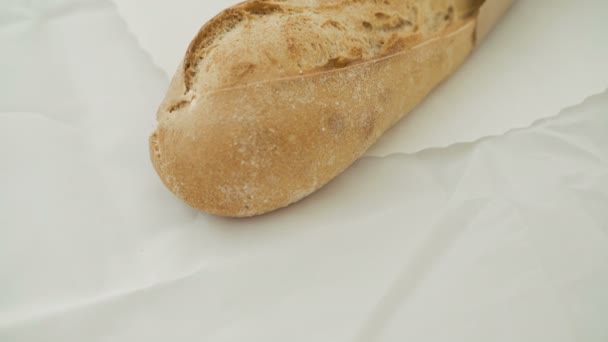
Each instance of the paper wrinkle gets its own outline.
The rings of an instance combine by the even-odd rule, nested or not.
[[[457,208],[450,208],[451,201],[448,201],[445,211],[438,215],[440,219],[429,227],[429,235],[421,250],[417,254],[410,263],[404,265],[394,281],[390,285],[388,289],[380,298],[377,305],[371,313],[367,321],[362,327],[358,335],[357,342],[376,341],[380,339],[382,330],[398,309],[404,305],[408,298],[415,292],[427,273],[431,271],[436,263],[449,248],[452,243],[457,240],[460,234],[465,231],[468,224],[472,221],[476,220],[486,204],[484,198],[462,202]],[[462,222],[463,226],[453,230],[452,216],[461,216],[465,211],[468,222]],[[454,193],[459,188],[459,182]]]
[[[141,51],[145,53],[150,61],[150,64],[154,65],[155,68],[159,70],[157,71],[164,76],[168,85],[171,76],[163,69],[160,66],[152,54],[145,48],[141,42],[141,37],[134,32],[129,21],[124,17],[118,9],[117,5],[115,0],[111,0],[112,6],[114,8],[116,13],[125,24],[129,35],[133,37],[137,43],[137,47],[139,47]]]
[[[605,236],[608,240],[608,225],[605,221],[607,216],[605,208],[597,205],[597,213],[593,212],[591,208],[589,208],[589,202],[594,203],[600,203],[605,205],[608,201],[608,191],[604,191],[604,197],[598,192],[591,191],[592,187],[588,185],[584,186],[580,189],[572,185],[571,184],[569,190],[574,193],[574,202],[581,213],[584,213]],[[598,178],[603,177],[604,179],[608,179],[608,171],[606,171],[594,177]],[[592,197],[587,203],[583,203],[581,199],[583,195]],[[601,213],[604,213],[603,217],[601,217]],[[603,183],[608,185],[608,182]]]
[[[381,159],[390,158],[398,156],[416,156],[426,153],[439,152],[449,150],[457,150],[481,144],[488,140],[495,139],[522,132],[526,132],[532,129],[536,129],[535,134],[543,134],[558,140],[562,140],[579,152],[591,157],[600,163],[604,164],[608,163],[608,159],[601,156],[601,152],[596,150],[596,146],[588,145],[589,141],[578,141],[560,131],[556,127],[552,129],[547,129],[547,124],[556,124],[555,120],[567,115],[565,112],[571,111],[576,107],[582,105],[601,94],[608,92],[607,88],[595,94],[589,94],[578,104],[562,108],[558,113],[545,117],[537,119],[528,126],[513,128],[504,133],[484,136],[478,138],[472,141],[462,142],[457,142],[444,146],[438,146],[426,148],[415,152],[396,152],[385,155],[364,155],[359,159]],[[474,159],[474,153],[470,158]],[[566,119],[560,119],[567,122]]]
[[[114,198],[114,203],[104,202],[103,197],[111,197],[112,189],[119,188],[113,180],[114,173],[120,174],[124,165],[136,160],[145,172],[139,173],[149,182],[154,173],[150,167],[146,152],[148,131],[132,132],[120,128],[122,124],[132,128],[145,123],[148,116],[152,128],[154,100],[160,98],[167,80],[160,82],[154,79],[154,71],[146,70],[146,60],[124,48],[125,34],[121,30],[111,45],[118,51],[100,50],[119,25],[113,19],[108,2],[67,2],[49,1],[38,3],[28,10],[34,13],[52,13],[55,20],[34,20],[30,29],[24,33],[12,32],[0,36],[9,53],[4,53],[0,67],[6,77],[1,87],[7,87],[0,97],[0,107],[3,111],[0,115],[0,140],[5,147],[0,175],[5,179],[17,180],[2,186],[5,195],[0,197],[4,213],[0,216],[0,227],[27,227],[46,226],[48,232],[41,235],[53,242],[52,230],[72,225],[93,228],[107,224],[116,225],[132,222],[128,201]],[[76,219],[61,216],[69,207],[52,214],[40,206],[34,214],[31,202],[21,197],[24,192],[44,203],[49,197],[48,192],[51,188],[56,193],[47,207],[53,207],[53,202],[65,202],[64,197],[84,196],[83,191],[91,191],[99,200],[87,199],[63,204],[63,206],[75,205]],[[113,76],[126,77],[134,74],[131,79],[118,85],[108,82]],[[80,173],[90,172],[90,180],[77,189]],[[148,225],[153,227],[166,221],[178,226],[181,220],[167,217],[159,222],[152,222]],[[46,58],[30,64],[29,57],[39,58],[39,49],[44,50]],[[61,157],[51,161],[51,155],[59,153],[57,145],[64,149]],[[67,178],[71,173],[77,182],[61,181],[56,177]],[[96,205],[113,213],[91,212]],[[135,219],[138,225],[146,226],[147,220],[140,217]],[[84,204],[91,205],[82,214],[78,210]],[[130,153],[127,161],[120,156],[126,151]],[[32,171],[41,166],[40,173],[37,177]],[[52,243],[43,248],[51,253]],[[129,231],[125,231],[122,240],[128,239]],[[13,249],[10,243],[5,247],[5,252]],[[49,165],[59,169],[65,163],[62,170],[53,171]],[[5,290],[12,290],[7,280]],[[40,41],[30,40],[31,36],[38,37]],[[112,221],[107,220],[106,216],[114,216]],[[0,310],[0,316],[5,317],[4,310]],[[115,60],[129,60],[123,64]],[[137,172],[137,168],[131,168],[129,172]],[[123,108],[113,107],[118,102]],[[28,164],[36,165],[29,171]],[[132,187],[137,181],[126,184]],[[29,286],[35,286],[31,280]]]
[[[68,313],[109,303],[124,298],[144,292],[159,288],[166,287],[195,276],[205,268],[203,265],[194,271],[177,277],[148,284],[137,288],[124,290],[120,292],[99,294],[93,297],[85,299],[86,301],[75,303],[67,303],[59,307],[47,308],[43,311],[34,313],[30,312],[21,316],[17,315],[0,322],[0,329],[10,328],[24,323],[40,321],[58,315],[63,315]]]
[[[147,155],[147,136],[154,124],[154,112],[167,84],[112,10],[75,12],[37,27],[44,35],[0,31],[0,42],[9,53],[1,55],[0,74],[12,76],[17,69],[24,81],[35,80],[29,88],[0,81],[0,108],[6,112],[0,115],[0,211],[0,341],[165,340],[252,341],[396,341],[490,341],[499,338],[520,341],[603,341],[608,334],[605,290],[608,286],[608,173],[605,162],[608,157],[608,91],[554,117],[499,136],[411,153],[397,153],[383,157],[364,157],[327,186],[300,203],[268,215],[248,220],[221,219],[191,210],[168,193],[154,173]],[[43,73],[29,74],[29,56],[38,56],[41,49],[50,57],[36,60]]]
[[[110,7],[110,2],[103,0],[59,0],[37,1],[21,1],[15,0],[8,3],[4,8],[0,9],[0,15],[3,20],[0,24],[13,23],[29,20],[49,20],[58,18],[64,16],[77,14],[83,11],[89,11],[103,9]]]
[[[377,305],[370,316],[366,324],[362,326],[360,337],[357,341],[364,341],[375,340],[379,335],[383,325],[390,319],[392,312],[402,305],[409,295],[416,290],[417,284],[424,279],[424,273],[432,271],[433,265],[458,237],[472,221],[476,220],[478,216],[487,205],[487,197],[475,198],[468,200],[459,199],[453,200],[471,175],[471,166],[475,163],[477,150],[484,144],[493,144],[497,139],[506,138],[514,134],[535,135],[539,133],[544,134],[551,132],[550,137],[563,142],[578,149],[580,148],[575,137],[554,133],[561,122],[570,120],[569,116],[574,115],[567,110],[552,119],[543,119],[526,129],[517,129],[500,136],[483,138],[471,143],[459,143],[446,148],[435,148],[413,154],[395,154],[384,157],[365,157],[380,167],[381,162],[393,159],[417,158],[425,154],[431,154],[436,158],[452,155],[452,150],[470,149],[470,155],[467,160],[464,170],[451,190],[442,212],[436,216],[440,219],[423,230],[428,231],[427,242],[421,244],[422,248],[410,262],[402,266],[400,272],[393,282],[389,284],[388,290],[379,298]],[[101,305],[144,292],[159,288],[167,288],[179,282],[199,276],[206,268],[202,266],[193,271],[175,278],[154,283],[141,287],[123,292],[93,297],[82,303],[72,304],[66,307],[30,317],[22,317],[11,322],[5,322],[1,325],[7,329],[12,325],[35,321],[54,315],[62,315],[80,309]],[[455,224],[453,217],[464,217],[467,221],[459,224]],[[596,153],[588,156],[594,159],[605,161]],[[205,216],[199,213],[194,218],[195,222]],[[582,149],[585,151],[596,146],[588,145]],[[608,91],[603,94],[604,99],[608,99]],[[585,210],[580,211],[589,215]],[[580,209],[584,209],[579,202]],[[462,215],[462,211],[468,212]],[[452,229],[456,226],[460,229]],[[224,220],[228,222],[233,220]]]
[[[0,111],[0,117],[4,117],[6,118],[13,117],[18,118],[26,116],[34,117],[38,119],[42,119],[43,121],[58,125],[66,128],[75,129],[79,128],[74,124],[69,122],[65,122],[55,118],[50,117],[47,113],[23,111],[18,112],[12,111]]]
[[[90,1],[80,1],[66,2],[63,6],[59,7],[55,7],[45,12],[41,12],[39,17],[35,19],[49,20],[56,19],[60,17],[78,14],[82,11],[91,11],[110,8],[110,4],[106,1],[96,0]]]

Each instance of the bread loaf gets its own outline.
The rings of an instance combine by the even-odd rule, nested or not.
[[[158,125],[150,140],[150,152],[153,163],[164,184],[179,197],[194,207],[218,215],[240,217],[262,214],[291,204],[314,192],[342,172],[357,159],[389,128],[408,112],[467,58],[475,43],[476,15],[483,0],[254,0],[241,3],[225,10],[203,26],[191,43],[162,103],[157,114]]]

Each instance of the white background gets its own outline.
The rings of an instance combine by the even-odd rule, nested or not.
[[[386,136],[372,151],[329,185],[298,204],[272,214],[248,220],[221,219],[192,210],[171,195],[160,182],[149,161],[146,141],[153,127],[156,108],[166,90],[168,78],[198,27],[225,4],[200,1],[120,1],[117,6],[108,0],[6,0],[0,7],[0,342],[33,341],[261,341],[365,342],[370,341],[434,341],[603,342],[608,341],[608,211],[608,91],[605,1],[519,1],[502,24],[465,66]],[[552,117],[520,131],[511,130],[546,116]],[[584,104],[557,114],[565,107],[587,99]],[[482,138],[507,131],[505,136]]]

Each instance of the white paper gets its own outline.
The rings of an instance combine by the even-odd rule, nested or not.
[[[566,107],[580,103],[589,95],[603,91],[608,85],[608,52],[606,14],[608,10],[608,0],[516,0],[512,8],[460,70],[428,97],[422,104],[384,136],[367,154],[375,156],[383,156],[400,152],[412,153],[431,147],[447,146],[453,143],[472,141],[482,136],[501,134],[511,129],[528,126],[535,120],[553,115]],[[167,75],[173,75],[191,40],[205,22],[224,8],[239,2],[238,0],[213,1],[183,0],[168,1],[154,0],[143,3],[138,0],[113,0],[138,40]]]
[[[166,78],[139,45],[107,0],[12,1],[0,7],[0,201],[0,341],[326,341],[524,341],[606,341],[608,337],[608,211],[608,91],[593,97],[581,105],[528,128],[501,136],[416,153],[364,158],[325,188],[296,205],[266,216],[244,220],[223,219],[196,212],[173,197],[156,176],[148,157],[147,138],[154,124],[154,113],[166,87]]]

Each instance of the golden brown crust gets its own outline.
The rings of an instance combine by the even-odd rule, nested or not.
[[[150,140],[152,161],[163,182],[178,196],[196,208],[224,216],[252,216],[286,206],[312,193],[343,171],[359,157],[391,126],[425,97],[428,92],[449,75],[464,61],[474,46],[476,0],[287,0],[283,1],[248,1],[227,9],[203,27],[191,44],[159,110],[157,128]]]

